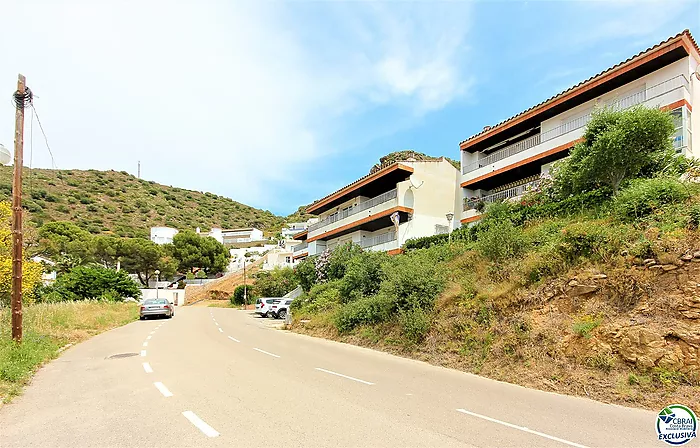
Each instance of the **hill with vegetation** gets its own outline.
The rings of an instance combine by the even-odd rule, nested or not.
[[[243,227],[255,227],[270,233],[278,231],[286,220],[267,211],[257,209],[222,196],[164,185],[138,178],[123,171],[25,169],[23,181],[24,197],[23,206],[28,213],[27,222],[38,227],[50,221],[70,221],[93,234],[110,234],[115,236],[148,238],[151,226],[168,226],[183,230],[199,227],[204,230],[214,227],[232,228]],[[0,201],[11,200],[12,166],[0,166]]]
[[[403,254],[392,256],[346,245],[300,262],[295,273],[305,292],[292,306],[292,330],[375,348],[525,386],[658,410],[671,401],[700,408],[700,175],[697,162],[676,155],[670,140],[675,128],[667,112],[641,108],[627,111],[604,110],[596,112],[569,158],[556,165],[551,179],[542,179],[539,186],[518,200],[488,204],[480,222],[445,234],[406,241]]]
[[[397,162],[407,161],[413,159],[417,161],[430,160],[438,160],[441,158],[426,155],[426,154],[410,150],[406,150],[402,151],[398,151],[390,153],[380,158],[379,163],[373,165],[370,170],[370,174],[375,172],[385,167]],[[444,158],[451,163],[455,168],[460,169],[460,162],[446,157]]]

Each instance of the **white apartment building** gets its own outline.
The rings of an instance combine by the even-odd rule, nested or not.
[[[582,82],[551,98],[493,126],[488,126],[477,134],[460,143],[461,157],[462,225],[479,219],[477,204],[518,197],[535,185],[542,174],[548,172],[552,163],[567,156],[570,149],[579,141],[595,107],[608,106],[624,109],[639,105],[667,109],[673,114],[677,127],[673,142],[678,152],[693,157],[700,154],[700,148],[697,135],[700,131],[700,118],[692,115],[693,104],[700,104],[700,79],[696,73],[700,62],[700,51],[690,32],[686,30]]]
[[[173,242],[173,238],[179,231],[176,229],[168,227],[151,227],[150,232],[150,237],[151,241],[157,244],[169,244]]]
[[[434,161],[415,161],[397,162],[361,178],[349,185],[313,203],[307,208],[307,212],[318,215],[320,221],[309,226],[307,230],[295,235],[294,239],[303,242],[293,247],[293,260],[301,259],[350,242],[360,245],[363,249],[396,253],[401,252],[401,246],[407,239],[449,232],[448,214],[453,214],[459,206],[460,198],[458,194],[460,173],[451,163],[442,158]],[[458,219],[452,219],[452,227]],[[392,220],[393,215],[398,226]]]
[[[264,240],[263,232],[261,230],[254,228],[238,228],[236,229],[225,229],[221,231],[222,242],[225,244],[232,243],[244,243]]]
[[[311,218],[305,222],[298,222],[288,223],[282,228],[281,233],[282,237],[289,240],[293,239],[293,236],[308,229],[309,226],[318,222],[318,218]]]

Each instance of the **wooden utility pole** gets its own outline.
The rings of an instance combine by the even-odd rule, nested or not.
[[[244,274],[244,310],[247,310],[247,287],[246,268],[246,262],[245,253],[244,256],[243,260]]]
[[[19,73],[15,98],[16,113],[15,124],[14,155],[14,162],[12,212],[12,255],[13,259],[12,270],[12,336],[15,341],[21,342],[22,338],[22,261],[23,257],[22,212],[22,182],[23,148],[24,111],[26,92],[26,78]]]

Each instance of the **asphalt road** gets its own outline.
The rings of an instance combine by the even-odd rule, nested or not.
[[[214,308],[179,308],[174,319],[141,321],[104,333],[65,351],[62,356],[39,371],[23,396],[0,409],[0,447],[82,447],[125,446],[142,447],[215,446],[274,447],[353,446],[371,447],[410,446],[433,447],[474,446],[481,447],[592,446],[665,446],[655,438],[655,413],[532,390],[361,348],[273,329],[262,320],[242,311]],[[109,359],[111,355],[128,354],[133,356]]]

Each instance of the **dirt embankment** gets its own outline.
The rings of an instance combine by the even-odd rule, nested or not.
[[[601,401],[655,409],[677,401],[700,411],[700,251],[689,251],[660,260],[640,260],[622,265],[596,265],[577,269],[564,278],[553,279],[534,289],[518,290],[505,294],[500,309],[477,298],[465,299],[458,287],[449,288],[438,301],[430,332],[422,344],[410,344],[402,339],[397,324],[389,322],[378,326],[361,328],[348,335],[340,335],[327,321],[295,322],[294,330],[371,347],[525,386],[566,394],[584,396]]]
[[[244,274],[243,270],[239,270],[214,281],[201,286],[196,287],[191,294],[187,289],[186,298],[186,306],[199,301],[207,299],[214,300],[228,300],[233,293],[236,287],[244,283]],[[266,257],[263,257],[247,266],[245,275],[247,284],[253,284],[254,281],[252,276],[261,269]]]

